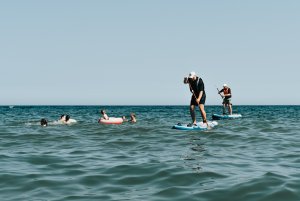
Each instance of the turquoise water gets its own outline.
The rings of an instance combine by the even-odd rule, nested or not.
[[[258,201],[300,201],[300,106],[240,106],[233,108],[244,116],[240,119],[219,121],[219,126],[209,131],[181,131],[170,128],[179,122],[186,123],[190,121],[188,106],[64,106],[14,107],[2,106],[0,110],[0,200],[156,200],[190,200],[217,201],[221,200]],[[101,125],[97,123],[100,109],[105,109],[110,116],[129,116],[130,112],[135,112],[138,120],[137,124],[109,125]],[[47,127],[40,127],[38,121],[42,118],[46,118],[50,121],[55,121],[63,113],[69,114],[79,122],[73,125],[51,125]],[[213,106],[206,106],[208,116],[222,111],[221,107]],[[198,111],[198,120],[200,116]]]

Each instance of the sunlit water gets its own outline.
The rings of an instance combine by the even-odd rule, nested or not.
[[[154,200],[179,200],[270,201],[300,201],[300,106],[239,106],[233,108],[244,116],[240,119],[218,121],[219,125],[210,131],[182,131],[171,129],[174,124],[190,122],[189,110],[188,106],[129,106],[115,107],[78,106],[62,107],[54,106],[26,107],[14,106],[16,107],[2,106],[0,112],[0,200]],[[109,116],[119,117],[125,115],[129,117],[130,112],[135,112],[139,121],[135,124],[125,123],[121,125],[101,125],[97,123],[100,109],[106,109]],[[70,114],[79,123],[72,125],[50,125],[46,127],[39,126],[39,120],[46,117],[50,123],[56,120],[64,113]],[[206,106],[208,116],[222,111],[221,107],[213,106]],[[200,114],[197,110],[199,120]]]

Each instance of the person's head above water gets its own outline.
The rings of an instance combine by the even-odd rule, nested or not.
[[[66,115],[65,120],[66,122],[70,119],[70,115]]]
[[[137,122],[136,117],[137,116],[133,113],[131,113],[130,116],[131,120],[130,118],[130,122],[135,123]]]
[[[43,118],[43,120],[42,118],[40,122],[41,126],[47,126],[48,124],[47,125],[47,120]]]
[[[106,113],[105,110],[101,110],[100,113],[103,115]]]

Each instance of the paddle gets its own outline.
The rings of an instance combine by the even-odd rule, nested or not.
[[[219,89],[217,88],[219,87],[216,87],[219,95],[220,95],[223,100],[224,100],[225,97],[221,95],[221,93]],[[225,110],[223,108],[223,116],[225,114]]]
[[[216,88],[217,90],[219,95],[220,95],[223,100],[224,98],[224,96],[222,96],[219,89],[218,88],[217,86]]]

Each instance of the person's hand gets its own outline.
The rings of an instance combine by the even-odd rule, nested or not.
[[[200,99],[196,99],[197,104],[201,103],[200,102]]]

